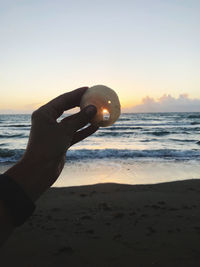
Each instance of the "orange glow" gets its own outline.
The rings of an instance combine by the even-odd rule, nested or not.
[[[107,109],[103,109],[103,113],[108,113],[108,110]]]

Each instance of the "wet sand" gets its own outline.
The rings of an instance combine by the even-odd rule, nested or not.
[[[200,180],[183,181],[151,185],[100,184],[89,186],[58,188],[52,188],[43,195],[37,204],[37,209],[32,217],[21,228],[17,229],[0,251],[1,267],[13,266],[28,267],[62,267],[66,266],[75,267],[105,267],[132,266],[141,267],[145,266],[174,267],[195,267],[200,265]]]

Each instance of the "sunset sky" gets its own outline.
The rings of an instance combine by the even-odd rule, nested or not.
[[[200,0],[80,0],[53,0],[0,0],[0,88],[1,92],[0,103],[0,113],[17,112],[29,112],[60,94],[84,86],[90,86],[98,84],[104,84],[114,89],[118,93],[124,110],[151,111],[153,104],[155,112],[165,106],[166,111],[176,111],[177,104],[181,104],[183,111],[196,111],[200,110]]]

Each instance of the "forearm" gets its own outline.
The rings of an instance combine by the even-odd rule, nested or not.
[[[47,176],[51,174],[48,170],[48,164],[43,164],[33,160],[30,161],[26,159],[22,159],[4,173],[6,175],[19,185],[28,198],[35,202],[40,196],[48,187],[46,180]],[[12,213],[9,208],[6,202],[0,199],[0,245],[2,245],[8,238],[15,228],[15,224],[13,220]],[[13,196],[9,186],[6,190],[6,194],[12,199]],[[23,202],[21,206],[23,210]]]
[[[37,167],[31,166],[31,164],[26,163],[22,160],[18,162],[4,173],[7,175],[17,182],[26,193],[31,199],[33,201],[35,201],[37,198],[37,191],[34,184],[35,180],[33,176],[34,176],[35,169],[37,169]]]
[[[3,244],[8,238],[12,233],[14,229],[14,228],[11,217],[8,210],[7,209],[2,201],[0,199],[0,246],[4,245]]]
[[[60,174],[63,168],[65,160],[65,154],[55,158],[51,160],[39,159],[39,160],[31,155],[26,154],[23,158],[12,167],[5,172],[9,176],[19,184],[24,191],[30,198],[34,202],[53,184]]]
[[[39,198],[43,191],[45,191],[46,186],[44,183],[45,176],[44,171],[44,164],[37,162],[33,160],[32,161],[23,159],[18,162],[13,166],[5,172],[5,173],[18,183],[24,191],[30,198],[34,203],[38,198]]]
[[[16,224],[16,219],[14,214],[17,214],[17,216],[21,216],[21,213],[27,204],[27,200],[31,202],[36,200],[39,196],[39,191],[36,185],[37,179],[34,179],[33,175],[36,171],[36,165],[33,166],[29,163],[21,160],[8,170],[1,177],[1,193],[2,200],[0,197],[0,245],[2,245],[13,231],[15,227],[20,224]],[[21,199],[21,193],[26,195],[24,199],[23,195]],[[16,195],[16,193],[19,189],[19,191]]]

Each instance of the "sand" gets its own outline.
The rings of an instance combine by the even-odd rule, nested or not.
[[[60,267],[68,266],[73,267],[85,266],[98,267],[119,267],[133,266],[140,267],[146,266],[173,267],[191,267],[200,265],[200,180],[183,181],[151,185],[100,184],[89,186],[58,188],[52,188],[43,195],[37,204],[37,209],[32,217],[21,227],[16,230],[1,250],[0,257],[2,267],[12,266],[29,267],[49,267],[53,266]]]

